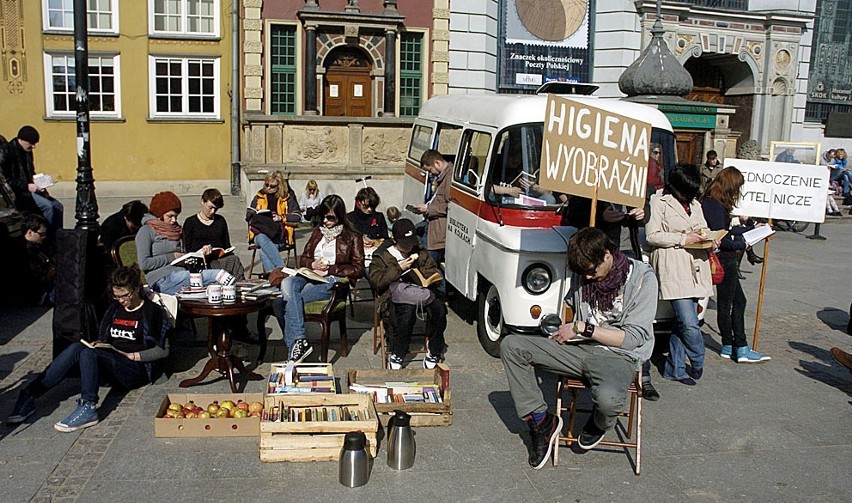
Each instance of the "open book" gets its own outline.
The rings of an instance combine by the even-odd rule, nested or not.
[[[110,349],[115,351],[120,352],[120,351],[110,344],[106,342],[100,341],[89,341],[82,339],[79,341],[85,346],[91,349]]]
[[[51,175],[49,175],[42,173],[38,173],[33,176],[33,183],[37,186],[39,190],[43,190],[52,186],[56,184],[55,183]]]
[[[300,268],[296,269],[292,269],[287,267],[282,267],[281,270],[289,276],[300,275],[312,281],[324,283],[328,283],[328,279],[325,277],[319,275],[309,268],[305,267]]]
[[[428,287],[433,284],[443,280],[442,276],[437,272],[434,273],[428,277],[424,277],[422,273],[416,268],[412,268],[408,270],[413,272],[406,275],[408,281],[423,287]]]
[[[176,259],[170,263],[175,266],[180,265],[192,258],[197,258],[205,261],[205,256],[200,250],[192,252],[189,252]],[[232,246],[226,249],[219,247],[213,247],[210,256],[212,259],[220,258],[235,251],[235,247]]]
[[[536,170],[533,174],[525,171],[521,171],[508,185],[513,186],[519,183],[521,179],[525,179],[531,184],[537,182],[538,178],[539,170]]]
[[[752,246],[762,240],[773,235],[775,232],[770,226],[766,225],[766,226],[755,227],[755,228],[751,230],[744,233],[743,237],[748,245]]]
[[[718,241],[728,234],[728,230],[718,230],[700,229],[699,234],[703,237],[703,241],[691,244],[684,245],[684,248],[691,249],[707,249],[712,248],[714,241]]]

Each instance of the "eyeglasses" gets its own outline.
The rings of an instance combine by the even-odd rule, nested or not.
[[[118,301],[125,301],[130,300],[130,299],[133,295],[134,291],[133,293],[132,291],[122,295],[117,295],[113,294],[113,298]]]
[[[651,152],[653,153],[651,154],[658,155],[661,153],[659,150],[655,150]]]
[[[277,184],[274,185],[266,183],[264,184],[266,188],[271,188],[276,189],[280,186]]]
[[[337,217],[334,215],[324,215],[322,219],[330,222],[335,222],[337,221]]]

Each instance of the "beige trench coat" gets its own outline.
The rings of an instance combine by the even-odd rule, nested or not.
[[[650,217],[646,227],[647,242],[653,247],[651,262],[659,280],[660,298],[665,300],[689,298],[699,298],[709,296],[713,294],[707,250],[701,249],[687,249],[683,247],[687,235],[694,230],[707,229],[707,224],[703,215],[701,204],[695,199],[690,205],[691,214],[688,216],[682,205],[670,194],[652,196],[650,203]]]

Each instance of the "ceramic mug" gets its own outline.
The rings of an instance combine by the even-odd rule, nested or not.
[[[223,293],[223,289],[222,285],[215,284],[213,285],[209,285],[206,290],[207,297],[207,301],[210,303],[217,304],[222,302]]]
[[[227,285],[222,287],[222,299],[224,303],[236,303],[236,287],[233,285]]]
[[[190,283],[190,287],[202,287],[203,285],[202,274],[200,273],[190,273],[190,277],[189,281]]]

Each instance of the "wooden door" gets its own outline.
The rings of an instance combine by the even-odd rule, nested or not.
[[[358,51],[351,48],[345,48],[334,52],[329,58],[330,62],[327,68],[324,89],[324,106],[323,115],[331,116],[372,117],[372,79],[370,75],[371,65],[364,55]]]
[[[703,143],[704,133],[696,132],[676,132],[676,138],[677,158],[679,162],[696,164],[697,165],[703,163]]]

